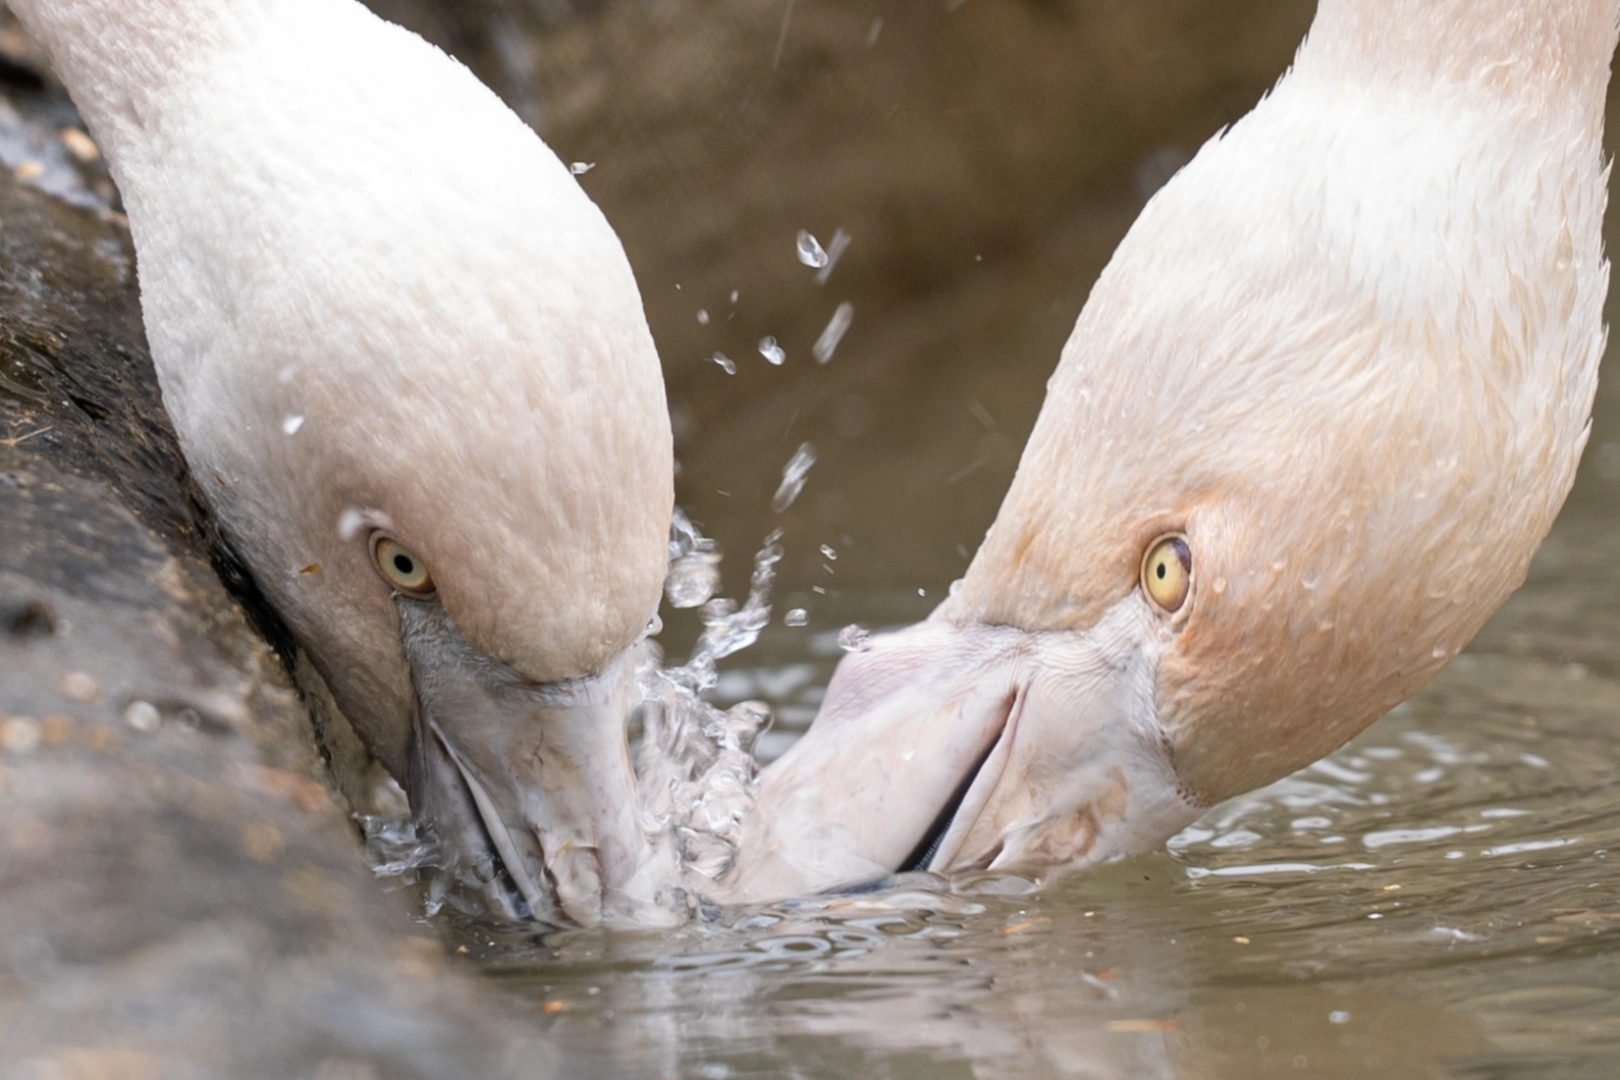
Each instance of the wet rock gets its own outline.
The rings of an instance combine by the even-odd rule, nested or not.
[[[167,424],[141,331],[131,242],[113,203],[96,195],[100,163],[85,153],[72,158],[71,202],[0,170],[0,645],[0,1080],[43,1077],[551,1076],[549,1053],[506,1018],[489,988],[455,966],[401,894],[384,894],[363,863],[354,829],[331,791],[306,712],[265,640],[277,638],[274,621],[216,538]],[[49,141],[69,110],[57,91],[34,91],[0,65],[0,149]],[[0,26],[0,55],[18,61]]]

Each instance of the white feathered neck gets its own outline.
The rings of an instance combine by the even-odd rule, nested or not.
[[[473,645],[539,681],[586,675],[640,636],[658,601],[673,488],[670,435],[657,359],[629,266],[614,233],[556,156],[460,64],[351,0],[16,0],[12,7],[44,45],[109,158],[134,232],[147,330],[167,406],[193,470],[260,585],[321,665],[345,707],[408,716],[409,686],[387,594],[368,564],[363,540],[339,530],[356,513],[393,531],[428,562],[447,610]]]
[[[1195,564],[1191,615],[1163,658],[1159,694],[1179,773],[1202,801],[1249,788],[1320,757],[1424,682],[1464,645],[1522,577],[1574,479],[1606,337],[1601,314],[1609,276],[1600,238],[1608,172],[1600,144],[1603,101],[1620,8],[1616,0],[1325,0],[1295,68],[1251,114],[1215,139],[1149,203],[1096,285],[1066,349],[1012,488],[961,589],[935,617],[1048,630],[1084,629],[1134,587],[1144,546],[1162,532],[1186,532]]]

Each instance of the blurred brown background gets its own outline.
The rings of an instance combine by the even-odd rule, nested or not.
[[[727,588],[743,588],[747,555],[776,524],[788,528],[780,609],[804,605],[817,629],[896,597],[895,618],[923,612],[963,568],[999,505],[1051,371],[1092,282],[1147,197],[1214,132],[1242,115],[1286,67],[1315,7],[1312,3],[1166,0],[575,0],[371,0],[373,7],[455,52],[535,126],[564,160],[595,165],[581,180],[621,234],[635,268],[665,367],[681,465],[680,501],[727,549]],[[819,456],[802,498],[783,516],[768,508],[783,465],[808,440]],[[823,286],[795,254],[795,235],[806,228],[826,246],[841,228],[850,244]],[[811,347],[841,302],[853,304],[853,325],[829,364],[817,365]],[[756,348],[766,334],[783,344],[787,362],[773,368]],[[732,377],[710,359],[718,351],[737,364]]]

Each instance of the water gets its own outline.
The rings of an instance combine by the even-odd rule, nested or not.
[[[812,268],[821,269],[829,265],[830,259],[828,254],[816,238],[806,230],[800,230],[797,235],[796,245],[798,257],[801,263]]]
[[[1019,878],[938,879],[916,874],[891,891],[716,913],[671,935],[609,935],[581,932],[474,934],[478,959],[502,985],[533,1002],[534,1019],[580,1066],[620,1075],[1094,1077],[1610,1076],[1620,1037],[1620,775],[1615,737],[1620,691],[1614,665],[1523,634],[1539,613],[1582,602],[1607,541],[1600,525],[1568,524],[1545,549],[1530,583],[1436,683],[1321,764],[1214,809],[1161,852],[1035,888]],[[768,630],[760,646],[715,681],[717,702],[766,699],[778,713],[777,740],[760,744],[768,757],[809,720],[839,648]]]
[[[815,449],[809,442],[801,444],[787,464],[783,467],[781,480],[771,502],[772,511],[782,513],[792,506],[804,488],[810,471],[816,461]]]
[[[812,352],[818,364],[825,364],[830,362],[842,340],[852,324],[854,311],[853,305],[847,301],[839,304],[827,325],[812,347]]]

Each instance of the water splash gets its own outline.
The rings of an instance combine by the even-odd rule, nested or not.
[[[690,916],[703,896],[722,886],[735,868],[744,822],[752,810],[758,769],[753,747],[773,719],[767,705],[749,700],[721,710],[703,697],[718,684],[717,662],[754,644],[771,620],[771,595],[782,554],[780,529],[767,536],[755,557],[745,600],[715,597],[720,582],[719,543],[705,536],[680,509],[674,510],[669,541],[670,567],[666,593],[673,607],[699,607],[703,630],[687,662],[664,668],[656,645],[650,645],[638,670],[643,734],[637,755],[638,815],[647,840],[642,863],[658,883],[659,905]],[[401,887],[421,887],[425,911],[432,917],[448,907],[472,917],[485,914],[481,893],[495,872],[493,865],[449,866],[431,828],[421,827],[406,814],[360,818],[375,874]],[[649,637],[662,629],[656,618],[648,624]]]
[[[781,514],[792,505],[802,491],[810,470],[816,462],[816,454],[813,445],[807,442],[801,445],[783,469],[782,479],[771,503],[772,510]]]
[[[864,651],[870,647],[870,631],[857,624],[853,624],[843,627],[837,637],[837,643],[839,648],[846,652],[857,652]]]
[[[813,356],[818,364],[826,364],[832,359],[836,350],[852,324],[854,309],[853,303],[846,301],[839,304],[829,322],[812,347]]]
[[[797,235],[796,247],[799,260],[805,265],[819,270],[827,266],[830,261],[829,255],[819,242],[816,237],[806,230],[800,230]]]
[[[839,227],[833,236],[827,252],[827,261],[817,272],[815,281],[818,286],[824,285],[829,278],[850,243],[850,236],[844,228]]]
[[[655,845],[672,844],[684,881],[699,893],[723,881],[735,866],[743,822],[752,806],[758,766],[752,747],[771,721],[770,710],[760,702],[743,702],[722,711],[701,697],[718,683],[716,662],[753,644],[770,621],[770,597],[782,551],[780,530],[771,533],[755,556],[749,591],[742,605],[728,598],[710,599],[701,608],[704,629],[690,659],[682,666],[666,669],[651,661],[642,668],[644,735],[637,764],[642,819]]]
[[[680,509],[676,507],[672,519],[669,544],[669,568],[665,586],[666,597],[673,607],[681,609],[695,608],[708,602],[719,588],[721,555],[715,541],[703,536]]]

